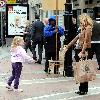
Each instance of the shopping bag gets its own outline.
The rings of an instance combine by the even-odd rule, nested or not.
[[[86,60],[88,59],[84,60],[81,59],[79,62],[75,62],[77,63],[73,66],[74,74],[74,75],[76,83],[81,83],[90,81],[95,80],[96,76],[96,72],[94,64],[94,61],[90,59]]]

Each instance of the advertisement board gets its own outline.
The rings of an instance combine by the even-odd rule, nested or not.
[[[23,35],[26,25],[26,21],[30,18],[28,17],[29,9],[29,5],[25,4],[24,5],[12,4],[7,4],[6,8],[7,6],[6,11],[6,15],[7,19],[6,17],[7,25],[7,36],[8,36]]]

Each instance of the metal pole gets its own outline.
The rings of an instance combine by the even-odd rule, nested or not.
[[[58,26],[58,0],[56,0],[56,26]],[[58,56],[57,52],[58,54],[57,48],[58,44],[57,46],[57,32],[56,35],[56,62],[58,60],[57,54]],[[58,69],[58,67],[59,66],[55,65],[54,70],[54,74],[57,74],[58,72],[57,73]],[[56,63],[56,64],[57,64],[58,63]]]
[[[58,18],[57,14],[58,10],[58,0],[56,0],[56,26],[58,26]],[[58,60],[57,57],[57,32],[56,35],[56,60]]]
[[[66,0],[65,7],[64,21],[65,31],[65,38],[64,43],[65,45],[69,44],[72,39],[72,34],[73,34],[71,29],[72,25],[72,7],[71,0]],[[72,65],[72,48],[69,48],[67,52],[65,54],[64,68],[64,72],[63,75],[68,77],[72,77],[73,76],[73,72],[72,68],[73,70]]]
[[[2,48],[4,43],[3,42],[3,24],[2,21],[3,23],[2,19],[3,21],[2,14],[3,16],[2,12],[1,10],[1,38]]]

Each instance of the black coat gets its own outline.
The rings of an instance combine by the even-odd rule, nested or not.
[[[43,40],[43,36],[44,26],[43,22],[39,20],[36,20],[38,21],[33,22],[31,30],[31,41],[32,39],[34,43],[34,41],[39,41]]]
[[[100,23],[97,23],[95,20],[94,22],[92,32],[92,41],[100,41]]]

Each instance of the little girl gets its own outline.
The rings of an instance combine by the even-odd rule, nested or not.
[[[23,62],[25,61],[25,59],[31,62],[33,62],[34,61],[35,62],[30,56],[28,56],[26,52],[22,47],[24,44],[23,37],[17,36],[15,36],[12,42],[11,47],[11,56],[12,70],[12,75],[9,79],[6,87],[8,90],[13,90],[18,92],[22,92],[22,90],[20,89],[18,89],[20,74],[21,76],[22,66],[23,68],[22,63]],[[14,89],[11,87],[12,81],[14,81]]]

